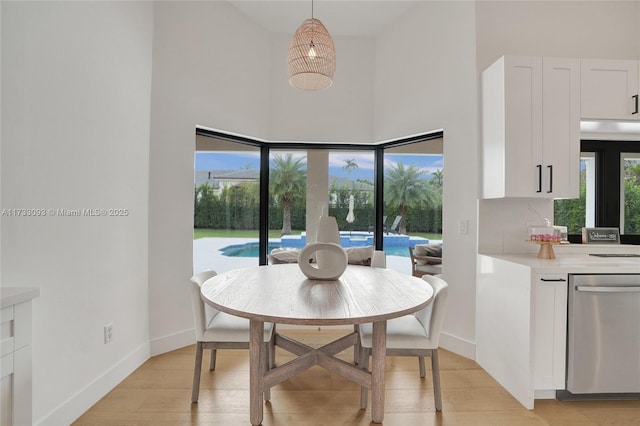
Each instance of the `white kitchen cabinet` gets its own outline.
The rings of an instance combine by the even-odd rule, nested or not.
[[[0,388],[1,392],[0,407],[0,422],[1,426],[10,425],[32,425],[32,349],[31,345],[32,321],[32,299],[39,296],[39,288],[29,288],[1,287],[0,292],[1,298],[1,331]]]
[[[580,116],[580,59],[504,56],[484,71],[482,77],[482,112],[483,132],[482,167],[483,173],[482,198],[526,197],[559,198],[576,198],[579,194]]]
[[[526,408],[533,409],[535,399],[555,397],[555,390],[565,390],[567,309],[567,273],[557,273],[537,272],[529,266],[479,254],[478,265],[476,320],[476,361]]]
[[[640,120],[638,100],[640,81],[640,62],[635,60],[600,60],[582,59],[581,64],[581,118],[587,119],[634,120]]]
[[[534,295],[533,313],[534,323],[534,343],[533,347],[534,353],[534,386],[536,390],[551,390],[564,389],[565,385],[567,310],[567,295],[568,287],[567,274],[541,274],[536,276],[533,281]]]
[[[533,409],[535,400],[533,348],[534,336],[534,326],[532,322],[532,272],[530,267],[484,255],[479,255],[477,264],[478,272],[476,287],[476,362],[527,409]]]

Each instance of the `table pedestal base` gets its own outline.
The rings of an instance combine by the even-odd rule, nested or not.
[[[372,422],[377,423],[382,423],[384,415],[384,387],[386,344],[386,321],[373,322],[372,362],[371,372],[367,371],[333,356],[352,346],[357,342],[358,336],[355,332],[342,337],[317,349],[283,335],[276,334],[275,340],[276,345],[289,352],[299,356],[295,359],[265,372],[262,368],[265,355],[263,340],[264,323],[260,321],[250,320],[250,416],[252,425],[261,425],[263,417],[263,409],[262,396],[264,391],[316,365],[320,366],[331,372],[356,383],[371,389],[372,399],[371,407],[372,413]]]

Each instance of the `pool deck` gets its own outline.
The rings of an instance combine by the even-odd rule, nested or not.
[[[218,249],[231,245],[255,242],[256,238],[201,238],[193,241],[193,270],[194,274],[210,269],[216,270],[219,273],[226,272],[230,270],[254,266],[258,263],[257,258],[247,257],[230,257],[222,255]],[[404,273],[411,274],[411,263],[409,257],[395,256],[387,255],[387,267]]]

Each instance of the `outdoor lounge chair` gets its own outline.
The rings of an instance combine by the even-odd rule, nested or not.
[[[402,217],[401,215],[397,215],[394,220],[394,221],[391,226],[391,227],[387,232],[385,228],[386,233],[398,234],[398,230],[397,229],[399,224],[402,219]]]
[[[386,233],[386,226],[387,216],[383,216],[383,228]],[[369,225],[368,230],[368,232],[373,232],[375,228],[375,226],[373,225]]]
[[[420,244],[413,247],[409,247],[409,251],[411,260],[412,276],[421,277],[425,275],[437,275],[442,273],[442,246],[439,244]]]

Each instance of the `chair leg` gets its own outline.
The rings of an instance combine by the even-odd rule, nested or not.
[[[369,348],[360,347],[360,367],[365,370],[368,370],[369,356]],[[368,388],[364,386],[361,386],[361,397],[360,408],[363,410],[367,408],[368,396]]]
[[[203,355],[203,343],[198,340],[196,347],[195,360],[193,381],[192,390],[192,403],[196,403],[198,401],[201,370],[202,361]]]
[[[210,364],[209,369],[210,371],[214,371],[215,370],[216,360],[216,356],[217,352],[216,349],[212,349],[211,351],[210,360]]]
[[[421,378],[425,378],[426,374],[425,369],[425,363],[424,356],[418,356],[419,369]]]
[[[357,336],[356,335],[357,340],[354,346],[354,355],[353,353],[354,359],[354,364],[356,364],[357,365],[359,361],[360,351],[359,329],[359,325],[355,324],[357,325],[354,325],[354,332]]]
[[[442,411],[441,385],[440,381],[439,366],[438,349],[433,349],[431,354],[432,372],[434,393],[435,405],[436,411]]]

